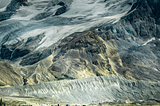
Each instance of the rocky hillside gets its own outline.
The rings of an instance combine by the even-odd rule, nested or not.
[[[144,80],[152,82],[156,82],[160,80],[159,63],[159,37],[160,33],[159,18],[159,8],[158,10],[159,1],[149,1],[145,0],[133,1],[122,0],[118,2],[114,1],[101,1],[103,0],[89,1],[58,1],[35,1],[37,0],[29,1],[18,1],[13,0],[6,8],[6,10],[1,13],[0,17],[4,18],[0,25],[1,37],[1,50],[0,54],[1,60],[1,75],[0,79],[3,85],[23,85],[23,78],[27,79],[27,84],[34,84],[56,80],[71,79],[84,78],[94,76],[121,76],[127,79],[136,80]],[[13,15],[9,16],[5,14],[14,13]],[[88,8],[84,6],[89,4]],[[67,9],[62,11],[64,7]]]
[[[36,86],[41,87],[41,83],[46,84],[51,81],[56,81],[69,80],[68,83],[74,81],[78,81],[77,84],[81,83],[78,79],[84,79],[84,84],[86,79],[87,78],[92,77],[91,79],[101,78],[100,76],[107,76],[103,78],[109,78],[124,82],[124,84],[120,83],[116,84],[122,87],[123,92],[127,93],[129,89],[125,90],[125,86],[130,86],[124,81],[139,83],[147,83],[144,87],[150,89],[144,92],[156,91],[147,100],[142,93],[143,84],[138,90],[134,89],[136,91],[140,94],[137,99],[136,94],[130,92],[126,97],[133,101],[145,100],[143,101],[152,100],[158,102],[160,99],[159,95],[153,95],[159,92],[160,70],[160,23],[160,12],[159,8],[160,2],[159,0],[80,0],[12,0],[10,4],[5,9],[0,11],[0,86],[11,86],[34,85],[32,86],[26,86],[33,88],[30,93],[26,93],[17,91],[18,88],[8,88],[19,93],[14,95],[33,96],[44,96],[39,94],[35,94],[34,87]],[[92,103],[91,101],[98,101],[95,103],[102,101],[102,99],[98,100],[93,97],[98,94],[92,95],[87,89],[86,98],[83,98],[75,99],[84,94],[78,88],[79,85],[75,85],[75,89],[78,93],[76,96],[71,94],[74,99],[71,103]],[[117,96],[118,91],[116,92],[111,91],[114,98],[109,101],[109,97],[104,94],[105,100],[102,102],[111,102],[115,100],[119,100]],[[81,99],[86,99],[88,94],[90,101],[84,101]],[[104,88],[102,92],[106,92],[108,88]],[[149,84],[155,84],[156,88],[155,88]],[[62,89],[69,89],[61,85]],[[41,89],[51,89],[42,87]],[[97,83],[93,86],[98,87]],[[126,99],[123,97],[122,101]],[[113,87],[109,87],[110,90]],[[0,89],[4,91],[6,89]],[[148,92],[146,95],[150,95]],[[66,99],[65,101],[71,101]],[[63,101],[60,97],[58,98]]]

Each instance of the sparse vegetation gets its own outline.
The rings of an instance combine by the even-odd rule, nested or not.
[[[115,103],[111,104],[105,104],[105,103],[100,106],[137,106],[137,105],[142,106],[160,106],[160,104],[145,104],[133,103],[120,104],[113,104]],[[99,106],[101,105],[97,105]]]
[[[5,86],[5,83],[0,80],[0,86]]]
[[[0,101],[0,106],[6,106],[4,102],[3,104],[2,97]]]
[[[30,105],[26,105],[26,102],[22,101],[3,101],[1,97],[0,104],[0,106],[32,106]]]

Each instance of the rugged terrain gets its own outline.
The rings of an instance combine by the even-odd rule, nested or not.
[[[55,100],[57,99],[67,103],[92,104],[107,102],[112,102],[127,103],[126,98],[134,103],[142,101],[146,103],[150,102],[157,103],[160,101],[160,87],[159,83],[160,79],[160,50],[160,9],[159,11],[160,0],[77,0],[12,0],[10,4],[0,11],[0,85],[4,87],[0,89],[0,94],[11,96],[51,97]],[[15,87],[6,87],[7,86],[17,86]]]

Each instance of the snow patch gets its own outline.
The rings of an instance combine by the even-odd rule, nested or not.
[[[118,0],[120,1],[114,0],[109,0],[105,2],[103,1],[105,0],[73,0],[71,4],[67,7],[67,11],[64,13],[56,17],[53,15],[57,9],[61,7],[62,6],[56,5],[50,5],[50,3],[55,2],[59,2],[59,0],[55,1],[45,0],[29,0],[30,5],[28,6],[23,6],[19,9],[18,9],[16,14],[12,16],[9,20],[10,21],[18,21],[23,25],[24,25],[21,29],[16,31],[10,36],[5,44],[13,44],[19,40],[23,40],[26,41],[30,37],[36,36],[43,33],[45,34],[45,36],[39,44],[41,45],[36,49],[38,49],[44,47],[48,47],[55,43],[59,40],[64,38],[69,35],[76,32],[82,32],[86,30],[88,30],[93,27],[97,27],[108,23],[113,24],[117,22],[121,19],[121,17],[125,16],[128,11],[130,10],[131,6],[126,3],[130,1],[128,0]],[[35,20],[32,18],[42,13],[45,13],[48,12],[52,13],[50,17],[42,18],[42,20]],[[70,0],[66,1],[67,2]]]
[[[6,10],[6,7],[2,7],[4,8],[0,8],[0,12],[2,12]]]
[[[155,41],[155,37],[154,37],[150,39],[143,44],[143,46],[144,46],[153,41],[154,39]]]

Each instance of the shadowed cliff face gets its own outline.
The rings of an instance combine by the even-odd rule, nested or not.
[[[160,30],[160,18],[158,6],[159,6],[160,2],[159,0],[150,1],[150,0],[131,1],[123,0],[116,3],[116,1],[93,1],[87,2],[85,1],[81,2],[69,0],[70,1],[44,1],[39,2],[35,0],[33,1],[16,1],[14,0],[7,6],[6,11],[14,11],[11,5],[14,4],[19,7],[15,7],[16,13],[12,16],[10,20],[1,21],[0,29],[5,32],[1,32],[1,61],[7,64],[11,64],[12,67],[17,69],[16,73],[20,76],[17,85],[20,85],[24,83],[22,78],[25,77],[27,80],[26,84],[34,84],[56,80],[84,78],[94,76],[120,76],[127,79],[134,80],[143,80],[152,82],[156,82],[160,80],[160,66],[159,68],[160,57],[159,52],[160,48],[159,44]],[[40,12],[33,16],[32,13],[22,14],[27,7],[33,8]],[[83,3],[87,3],[90,7],[78,11],[74,8],[77,4],[75,3],[81,3],[79,8],[84,5]],[[94,14],[89,15],[96,5],[101,5],[101,7],[97,6],[96,12],[101,11],[101,13],[95,16]],[[1,79],[7,85],[11,85],[12,81],[8,82]],[[24,22],[25,17],[30,17],[30,19]],[[86,16],[80,16],[83,11]],[[17,16],[21,17],[21,21],[16,21],[19,20]],[[71,15],[72,12],[74,12],[72,8],[77,11]],[[6,76],[4,72],[1,76]],[[102,6],[107,12],[103,11]]]

